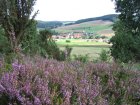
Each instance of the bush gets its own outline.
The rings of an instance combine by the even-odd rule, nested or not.
[[[66,57],[67,61],[68,60],[72,59],[71,58],[72,47],[69,47],[68,44],[65,48],[65,52],[64,50]]]
[[[44,55],[44,57],[47,56],[49,58],[58,60],[59,61],[64,61],[68,59],[70,59],[70,55],[71,55],[72,48],[68,46],[66,46],[64,50],[60,50],[60,49],[55,42],[56,41],[50,40],[48,40],[45,46],[46,46],[45,49],[45,51],[41,53],[43,57]]]
[[[96,35],[95,38],[96,39],[100,39],[102,37],[100,35]]]
[[[71,41],[70,40],[66,40],[66,43],[70,43]]]
[[[140,86],[140,71],[125,70],[124,68],[121,68],[115,64],[100,63],[96,64],[90,62],[85,64],[80,62],[75,61],[71,62],[60,62],[53,60],[42,60],[38,58],[32,61],[26,60],[21,64],[16,61],[12,65],[11,72],[6,73],[1,76],[0,81],[0,105],[43,105],[80,105],[81,103],[85,105],[138,105],[140,96],[139,90]]]
[[[27,31],[26,29],[25,35],[21,43],[22,54],[23,53],[27,55],[33,56],[37,54],[40,49],[38,48],[40,48],[39,43],[40,42],[42,41],[38,39],[41,39],[39,38],[40,36],[37,31],[37,27],[36,26],[37,22],[35,21],[31,24],[33,25],[29,28],[28,29]]]
[[[66,56],[64,51],[61,51],[55,42],[51,37],[52,37],[52,35],[51,31],[47,30],[41,30],[40,33],[38,40],[38,42],[40,49],[39,47],[40,51],[39,49],[39,54],[41,54],[41,56],[46,57],[53,59],[60,60],[58,61],[62,61],[66,60]]]
[[[89,61],[89,57],[87,53],[86,55],[72,55],[74,56],[74,60],[75,60],[85,63]]]
[[[101,36],[102,40],[103,39],[109,38],[106,36]]]
[[[103,49],[102,49],[101,53],[99,55],[99,60],[105,62],[109,61],[110,59],[109,51],[107,51]]]

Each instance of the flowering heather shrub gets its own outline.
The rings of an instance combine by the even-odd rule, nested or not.
[[[33,61],[29,60],[25,60],[22,64],[17,62],[17,61],[12,64],[12,72],[4,73],[0,79],[0,105],[139,105],[140,101],[140,72],[138,71],[125,70],[125,69],[119,67],[115,64],[99,63],[101,64],[86,63],[82,63],[78,61],[68,62],[60,62],[53,60],[47,60],[37,59]]]

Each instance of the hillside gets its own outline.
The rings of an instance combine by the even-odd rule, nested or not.
[[[38,19],[37,24],[37,28],[39,29],[43,29],[48,28],[46,29],[51,29],[59,27],[63,25],[63,23],[59,21],[39,21]]]
[[[112,28],[113,22],[109,21],[98,20],[94,21],[91,21],[78,24],[76,24],[65,26],[59,27],[54,29],[55,31],[62,34],[67,33],[74,33],[72,32],[80,33],[82,32],[90,34],[100,34],[105,36],[109,36],[113,34]]]
[[[95,21],[100,20],[104,21],[108,21],[115,22],[118,16],[117,14],[110,14],[108,15],[101,16],[99,17],[89,18],[77,20],[77,21],[66,24],[65,23],[66,27],[68,25],[78,24],[86,22]]]
[[[89,34],[93,34],[107,36],[112,36],[114,33],[112,29],[112,26],[114,22],[117,18],[118,15],[116,14],[109,14],[111,15],[107,15],[99,17],[91,18],[83,19],[75,21],[49,21],[51,22],[38,21],[37,27],[39,28],[37,29],[43,29],[45,28],[52,29],[61,34],[68,33],[79,33],[83,32]]]
[[[39,29],[43,29],[48,28],[46,29],[51,29],[59,27],[64,26],[68,24],[72,24],[76,22],[74,21],[43,21],[37,20],[37,28]]]
[[[77,24],[91,21],[98,21],[96,20],[109,21],[114,22],[117,18],[118,15],[116,14],[108,14],[110,15],[99,16],[101,17],[96,17],[92,18],[82,19],[75,21],[75,24]]]
[[[86,22],[95,21],[100,20],[105,21],[109,21],[114,22],[116,19],[118,15],[116,14],[110,14],[108,15],[107,15],[99,17],[90,18],[82,19],[75,21],[43,21],[37,20],[37,28],[40,28],[38,29],[43,28],[47,28],[51,29],[63,26],[73,25],[74,24],[78,24]]]

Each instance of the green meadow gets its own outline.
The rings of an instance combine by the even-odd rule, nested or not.
[[[93,40],[89,39],[57,39],[56,42],[59,46],[67,46],[65,45],[74,46],[89,46],[87,47],[92,46],[102,46],[100,47],[105,46],[110,46],[108,43],[104,42],[97,42]]]
[[[57,45],[62,49],[66,48],[64,47],[68,45],[68,46],[72,47],[72,51],[71,55],[73,56],[74,55],[86,55],[86,54],[90,57],[91,61],[93,59],[95,59],[99,57],[99,55],[103,49],[107,50],[108,51],[110,46],[112,46],[104,42],[96,42],[94,41],[92,42],[88,40],[88,42],[86,38],[86,40],[80,39],[60,39],[56,41]],[[68,40],[71,42],[66,42],[66,40]]]
[[[110,47],[98,46],[82,46],[84,47],[81,46],[77,47],[79,46],[75,47],[72,47],[72,51],[71,56],[76,55],[86,55],[87,54],[90,58],[90,60],[96,59],[100,56],[99,55],[103,49],[107,50],[108,52],[109,48]],[[59,48],[63,49],[66,47],[62,47],[62,46]]]

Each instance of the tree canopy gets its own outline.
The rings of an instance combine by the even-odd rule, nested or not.
[[[133,60],[138,61],[140,60],[140,49],[139,51],[140,45],[140,1],[138,0],[113,0],[116,4],[116,11],[120,13],[118,17],[119,19],[115,24],[113,30],[115,31],[115,35],[116,36],[112,37],[111,42],[113,45],[111,49],[112,56],[116,59],[118,59],[124,62],[133,61]]]
[[[37,14],[37,12],[35,12],[33,16],[31,17],[31,13],[32,13],[34,4],[35,4],[36,0],[0,0],[0,23],[4,29],[6,37],[7,37],[10,42],[11,47],[14,52],[16,52],[19,47],[19,45],[24,36],[26,31],[31,25],[34,19]],[[30,16],[31,18],[30,20]]]

